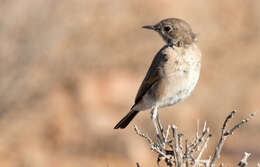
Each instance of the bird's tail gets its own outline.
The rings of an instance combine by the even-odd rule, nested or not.
[[[127,115],[120,120],[120,122],[113,128],[116,129],[121,128],[122,129],[126,127],[132,120],[137,114],[139,111],[133,110],[131,110]]]

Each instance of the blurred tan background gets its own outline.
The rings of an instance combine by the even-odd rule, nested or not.
[[[165,0],[159,1],[143,1],[137,0],[127,1],[117,0],[113,1],[101,0],[94,1],[88,0],[61,1],[43,0],[28,0],[24,1],[6,0],[1,0],[0,11],[0,145],[0,166],[7,167],[63,167],[108,166],[112,167],[127,166],[131,167],[135,166],[135,162],[140,162],[141,166],[156,166],[156,158],[143,139],[137,136],[131,127],[134,123],[143,131],[147,131],[153,137],[153,131],[148,110],[140,114],[126,130],[113,130],[114,125],[126,114],[133,103],[136,92],[155,54],[164,44],[158,34],[142,29],[141,26],[156,23],[162,19],[170,17],[182,18],[192,25],[194,32],[200,33],[198,43],[203,55],[203,63],[200,80],[192,96],[185,101],[175,106],[160,110],[160,115],[164,125],[175,123],[188,139],[194,135],[196,120],[207,121],[212,130],[213,136],[208,153],[212,154],[223,121],[226,115],[233,109],[239,110],[235,122],[245,117],[250,113],[258,111],[260,106],[260,0],[250,0],[208,1],[202,0],[190,1],[186,0],[182,1]],[[260,159],[260,138],[259,127],[260,116],[257,115],[254,120],[239,130],[231,137],[227,141],[224,147],[222,160],[226,165],[233,166],[241,159],[244,151],[252,153],[249,166],[255,166]]]

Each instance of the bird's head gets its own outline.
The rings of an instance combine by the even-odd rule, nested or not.
[[[183,20],[175,18],[169,18],[164,20],[163,20],[158,23],[154,25],[143,26],[143,28],[150,29],[155,31],[158,32],[165,42],[169,45],[174,45],[178,47],[180,47],[192,44],[193,42],[197,41],[197,35],[193,33],[191,28],[189,24]]]

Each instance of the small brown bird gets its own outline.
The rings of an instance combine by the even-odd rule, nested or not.
[[[140,111],[152,108],[151,115],[154,126],[156,126],[156,117],[158,122],[160,121],[157,113],[157,109],[163,107],[170,106],[182,101],[190,95],[194,88],[199,78],[201,63],[201,53],[196,44],[197,38],[196,34],[193,33],[191,28],[188,23],[180,19],[174,18],[169,18],[159,22],[158,24],[146,26],[142,28],[150,29],[158,32],[166,43],[166,45],[156,54],[148,71],[138,91],[135,102],[130,111],[113,129],[125,128],[130,122]]]

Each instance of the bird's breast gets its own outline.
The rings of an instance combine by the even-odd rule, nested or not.
[[[201,63],[200,52],[196,45],[194,47],[193,45],[188,48],[177,48],[169,49],[165,51],[168,56],[168,60],[164,66],[164,76],[161,81],[161,96],[159,102],[159,106],[162,107],[172,105],[177,103],[183,100],[189,96],[196,85],[199,78],[200,70]]]

